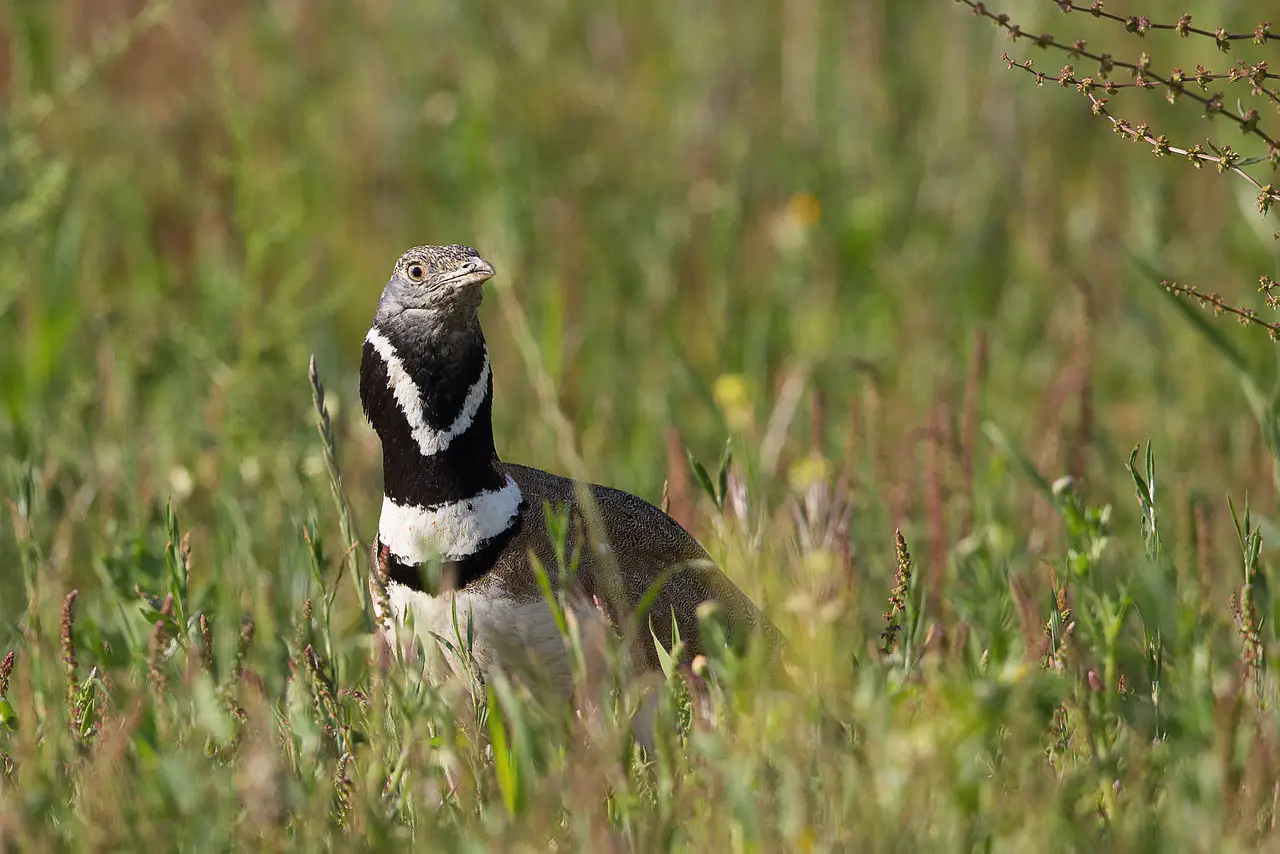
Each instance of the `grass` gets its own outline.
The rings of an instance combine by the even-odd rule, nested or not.
[[[1256,213],[1258,189],[1117,138],[1078,93],[1005,69],[1003,49],[1057,78],[1060,56],[1038,52],[952,2],[592,3],[287,4],[6,0],[0,7],[0,470],[7,521],[0,533],[0,733],[0,850],[404,849],[481,850],[1253,850],[1274,848],[1280,761],[1271,568],[1277,540],[1275,350],[1264,331],[1214,317],[1157,285],[1173,278],[1270,316],[1254,283],[1279,274],[1273,224]],[[667,679],[655,756],[639,756],[627,736],[635,690],[614,684],[601,641],[565,624],[599,716],[544,705],[513,681],[415,686],[369,640],[361,583],[380,499],[379,449],[355,395],[359,345],[394,257],[417,242],[475,244],[499,270],[481,311],[493,356],[496,434],[502,455],[664,500],[791,639],[793,688],[776,688],[753,660],[711,663],[708,710]],[[1131,59],[1148,50],[1160,68],[1261,60],[1276,49],[1240,41],[1225,59],[1199,38],[1125,34],[1111,22],[1025,0],[994,11]],[[1252,158],[1266,151],[1197,108],[1129,91],[1108,106],[1189,146],[1211,134]],[[1155,0],[1137,13],[1248,32],[1267,14],[1263,0],[1183,7]],[[821,721],[826,713],[852,725],[854,742]]]

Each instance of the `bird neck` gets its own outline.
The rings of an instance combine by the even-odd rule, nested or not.
[[[414,566],[434,557],[457,561],[484,554],[513,529],[522,500],[518,487],[506,474],[495,450],[491,423],[492,381],[488,352],[477,320],[445,335],[424,324],[400,319],[375,322],[365,339],[360,378],[360,392],[364,411],[383,444],[384,500],[378,539],[402,565]]]

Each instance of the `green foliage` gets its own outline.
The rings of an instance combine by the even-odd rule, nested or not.
[[[536,3],[244,4],[148,2],[130,19],[114,3],[13,1],[0,10],[5,108],[0,114],[0,650],[0,793],[0,850],[801,850],[1255,850],[1273,845],[1280,762],[1273,593],[1280,439],[1275,346],[1258,327],[1226,323],[1149,283],[1174,277],[1222,289],[1237,312],[1278,257],[1254,189],[1120,142],[1084,111],[1083,93],[1004,74],[990,25],[953,3]],[[577,571],[569,513],[545,507],[557,561],[534,572],[574,666],[575,704],[553,703],[518,673],[478,680],[468,615],[433,639],[460,665],[439,684],[411,678],[414,651],[388,650],[370,631],[367,545],[380,501],[380,457],[355,395],[360,343],[392,259],[415,242],[474,243],[499,271],[481,311],[493,359],[496,431],[503,456],[661,498],[787,635],[785,674],[727,647],[690,662],[659,645],[660,672],[636,679],[618,648],[655,648],[647,616],[615,628],[626,642],[615,646],[557,581]],[[1200,109],[1174,109],[1135,86],[1107,106],[1187,142],[1206,132]],[[1193,69],[1212,39],[1120,32],[1127,58]],[[1014,8],[1027,33],[1068,22],[1096,49],[1116,23],[1046,2]],[[1251,130],[1235,163],[1264,176],[1268,157]],[[1244,30],[1271,8],[1260,0],[1219,11]],[[1251,70],[1276,44],[1230,43]],[[1184,10],[1155,1],[1141,11],[1171,22]],[[718,613],[706,610],[700,636],[725,636]],[[651,717],[652,751],[636,745]]]

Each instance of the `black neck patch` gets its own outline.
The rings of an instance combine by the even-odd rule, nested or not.
[[[491,420],[492,400],[492,378],[487,382],[484,397],[467,428],[451,440],[444,450],[424,457],[391,387],[387,364],[372,343],[365,341],[360,372],[360,394],[365,413],[383,443],[384,493],[396,503],[432,507],[471,498],[483,491],[501,488],[506,482],[494,445]],[[455,349],[449,361],[430,347],[430,340],[381,330],[391,343],[404,370],[415,385],[426,424],[433,430],[447,431],[463,409],[469,392],[482,373],[485,359],[484,340],[477,325],[474,336]]]

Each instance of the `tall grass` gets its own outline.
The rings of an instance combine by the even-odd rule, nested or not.
[[[1153,284],[1173,278],[1265,314],[1258,275],[1278,276],[1273,225],[1257,215],[1258,189],[1118,142],[1075,91],[1037,87],[1006,69],[1007,34],[955,3],[829,2],[252,3],[7,0],[0,8],[0,475],[8,524],[0,526],[0,678],[0,849],[440,848],[446,850],[1253,850],[1274,846],[1280,758],[1269,568],[1277,541],[1274,343],[1171,298]],[[615,680],[605,640],[567,622],[566,640],[577,653],[584,714],[544,702],[514,680],[416,685],[368,635],[362,580],[380,496],[378,443],[359,413],[355,375],[360,343],[392,261],[409,244],[475,244],[499,269],[481,312],[494,361],[496,435],[503,457],[608,483],[668,505],[789,636],[791,688],[774,686],[756,661],[713,660],[691,684],[664,676],[656,751],[644,756],[630,742],[638,687]],[[1005,8],[1028,33],[1070,26],[1099,46],[1116,24],[1025,0]],[[1189,143],[1223,128],[1154,96],[1124,115]],[[1120,41],[1116,56],[1151,51],[1160,68],[1204,61],[1201,39]],[[1190,8],[1196,21],[1249,32],[1270,7],[1245,0]],[[1174,22],[1186,9],[1156,2],[1125,12]],[[1233,47],[1255,63],[1275,45]]]

